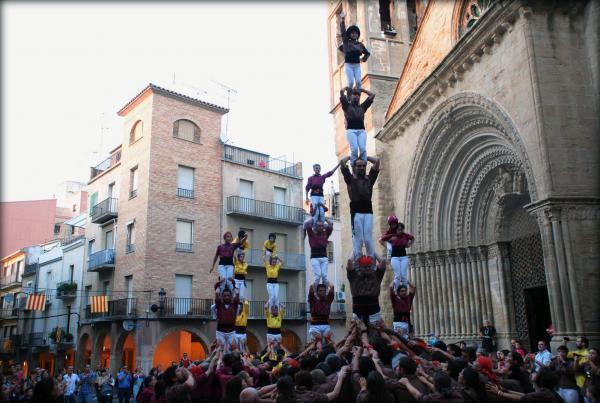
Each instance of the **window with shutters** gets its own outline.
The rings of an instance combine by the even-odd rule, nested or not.
[[[200,137],[201,131],[199,127],[194,123],[188,120],[181,119],[174,122],[173,127],[173,136],[177,138],[197,143],[200,143]]]
[[[185,220],[178,219],[176,223],[176,251],[193,252],[193,221]]]
[[[178,165],[178,184],[177,195],[181,197],[190,198],[194,198],[194,168]]]
[[[138,186],[138,167],[136,166],[130,170],[130,193],[129,195],[130,199],[137,196]]]
[[[97,203],[98,195],[98,193],[96,192],[92,193],[89,200],[89,213],[91,216],[94,215],[95,207]]]
[[[327,256],[329,264],[334,262],[334,249],[333,242],[329,241],[328,240],[327,249]]]
[[[126,243],[127,241],[126,248],[126,253],[130,253],[135,251],[135,224],[132,220],[132,222],[129,222],[126,226],[127,234]]]
[[[130,132],[130,144],[134,143],[142,137],[143,137],[143,121],[139,120],[135,122],[135,123],[132,127],[132,128]]]

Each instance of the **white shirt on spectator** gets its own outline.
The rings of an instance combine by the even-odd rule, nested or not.
[[[73,395],[75,391],[77,383],[79,380],[79,378],[77,374],[74,373],[70,375],[66,374],[64,375],[63,379],[66,383],[66,386],[64,394],[67,396]]]
[[[537,353],[535,356],[535,371],[538,372],[543,367],[538,364],[538,362],[543,364],[544,366],[548,366],[550,363],[552,358],[552,354],[547,350],[546,349]]]

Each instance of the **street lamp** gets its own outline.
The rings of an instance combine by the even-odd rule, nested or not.
[[[166,295],[167,294],[164,288],[161,287],[160,291],[158,292],[159,298],[159,305],[161,312],[164,308]]]

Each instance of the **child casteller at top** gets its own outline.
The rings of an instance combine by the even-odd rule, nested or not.
[[[347,78],[347,85],[349,89],[353,89],[356,85],[356,89],[361,89],[361,62],[366,62],[370,55],[370,53],[366,48],[363,43],[358,40],[360,36],[360,29],[355,24],[345,29],[345,14],[343,11],[340,15],[340,29],[343,43],[339,46],[339,50],[344,53],[344,67]]]

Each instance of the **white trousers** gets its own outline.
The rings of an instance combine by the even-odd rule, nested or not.
[[[240,289],[239,290],[239,297],[240,301],[243,301],[245,298],[245,291],[246,287],[245,284],[245,280],[235,279],[234,278],[236,288]]]
[[[331,332],[330,325],[310,325],[309,330],[310,339],[314,341],[317,337],[319,337],[323,340],[326,338],[331,336]]]
[[[278,306],[279,304],[279,284],[277,283],[268,283],[266,284],[267,288],[268,298],[269,307]]]
[[[324,285],[328,286],[328,281],[327,277],[328,271],[328,257],[320,257],[318,258],[311,258],[311,264],[312,268],[315,287],[319,284],[321,280]]]
[[[219,275],[222,279],[226,279],[233,278],[234,276],[234,266],[232,265],[219,265],[218,268]]]
[[[239,352],[243,354],[244,352],[245,345],[247,341],[247,334],[240,334],[236,333],[235,335],[235,339]]]
[[[231,351],[231,343],[236,340],[235,339],[235,333],[234,331],[230,332],[222,332],[217,330],[216,333],[216,337],[217,341],[223,345],[224,351],[224,352],[228,352]]]
[[[370,213],[354,213],[353,220],[353,226],[352,238],[354,259],[359,258],[362,254],[362,248],[364,243],[366,250],[366,255],[374,257],[375,251],[372,232],[373,230],[373,215]]]
[[[267,333],[267,340],[268,344],[270,344],[276,342],[280,344],[281,344],[282,339],[282,335],[280,334],[273,334]]]
[[[393,284],[395,289],[401,284],[408,287],[408,268],[409,260],[407,256],[400,257],[391,257],[391,265],[393,270],[394,276]]]
[[[376,325],[381,319],[381,313],[380,311],[368,316],[369,317],[369,324],[374,325]],[[352,315],[352,319],[355,320],[362,319],[357,316],[357,315],[353,313]]]

